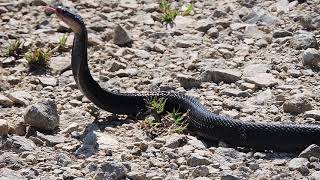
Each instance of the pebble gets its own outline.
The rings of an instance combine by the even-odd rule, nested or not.
[[[123,27],[119,25],[117,25],[114,30],[114,38],[113,40],[114,44],[121,46],[125,46],[124,45],[132,43],[133,41],[130,36],[128,32]]]
[[[1,94],[0,95],[0,105],[6,107],[10,107],[14,105],[14,102],[12,100],[5,96]]]
[[[310,180],[320,180],[320,171],[316,171],[312,173],[310,177]]]
[[[278,31],[274,31],[273,34],[273,38],[281,38],[291,36],[293,35],[293,33],[286,30],[276,30]]]
[[[195,168],[192,173],[192,176],[196,178],[197,177],[201,176],[204,177],[208,176],[209,172],[209,168],[206,166],[199,166]]]
[[[187,160],[187,164],[192,167],[194,167],[202,165],[208,165],[212,162],[207,158],[202,156],[194,153],[193,152]]]
[[[207,81],[220,82],[222,81],[228,83],[232,83],[237,81],[241,79],[242,74],[239,70],[233,69],[217,69],[213,70],[207,70],[201,74],[202,78],[202,81],[207,82]]]
[[[36,146],[31,140],[27,139],[24,137],[14,135],[10,137],[5,141],[5,142],[3,146],[6,148],[8,148],[18,151],[16,152],[31,151],[31,152],[34,151],[36,148]]]
[[[245,76],[244,80],[249,83],[255,84],[256,87],[259,88],[271,87],[279,83],[277,81],[272,74],[268,73],[258,73],[254,75],[256,76],[246,77]]]
[[[295,114],[304,113],[302,112],[308,111],[312,109],[312,106],[308,98],[305,94],[296,94],[292,96],[289,99],[284,102],[283,107],[284,112]]]
[[[25,123],[30,125],[30,126],[39,128],[45,130],[54,130],[58,125],[59,127],[59,117],[57,111],[57,107],[55,101],[51,100],[52,99],[47,99],[32,105],[28,106],[25,112],[24,117],[24,121]]]
[[[1,120],[0,118],[0,136],[4,136],[8,135],[9,130],[9,126],[7,121],[5,120]]]
[[[288,162],[288,168],[291,170],[298,170],[305,166],[307,166],[309,163],[308,159],[304,158],[300,158],[301,157],[297,158],[294,158]]]
[[[175,148],[184,146],[187,142],[187,137],[184,135],[176,134],[175,132],[175,134],[165,137],[166,141],[164,146],[168,148]]]
[[[310,48],[317,48],[318,46],[318,44],[314,34],[311,32],[303,31],[301,31],[295,34],[294,35],[291,41],[291,44],[294,49],[300,50]]]
[[[51,86],[53,87],[57,85],[58,84],[58,80],[56,78],[48,77],[40,77],[38,78],[40,82],[44,87],[47,86]]]
[[[15,91],[17,92],[10,93],[8,96],[9,99],[15,103],[21,105],[26,106],[30,104],[30,102],[33,98],[30,94],[24,91]]]
[[[303,64],[307,66],[316,67],[314,68],[319,68],[320,62],[320,51],[316,50],[318,49],[311,48],[306,49],[303,53],[302,60],[303,60]]]
[[[308,159],[312,157],[319,158],[320,158],[320,147],[318,145],[314,144],[313,144],[309,146],[303,151],[299,154],[299,157],[304,158],[308,158]]]
[[[177,78],[180,83],[180,85],[186,89],[196,88],[200,87],[201,83],[201,81],[190,75],[179,74],[178,73]]]
[[[95,180],[113,179],[121,179],[125,178],[127,171],[127,170],[124,165],[123,165],[119,163],[111,162],[107,162],[100,165],[99,166],[94,177]]]

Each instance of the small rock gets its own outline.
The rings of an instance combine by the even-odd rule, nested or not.
[[[5,168],[0,168],[0,180],[26,180],[29,178],[22,177],[19,172],[15,171],[11,169]]]
[[[312,173],[310,177],[310,180],[320,180],[320,171],[316,171]]]
[[[137,75],[138,71],[137,69],[133,68],[129,68],[127,69],[121,69],[116,72],[115,73],[116,76],[121,77],[129,77]]]
[[[65,70],[65,69],[71,65],[71,61],[69,57],[51,57],[51,58],[49,66],[52,70],[54,74],[56,74],[60,73]]]
[[[292,170],[298,170],[304,166],[307,166],[309,162],[306,158],[295,158],[291,160],[288,164],[289,169]]]
[[[211,28],[207,31],[207,34],[212,38],[218,38],[219,36],[219,30],[217,28],[213,27]]]
[[[96,153],[97,150],[95,146],[89,145],[82,145],[82,146],[78,148],[75,152],[75,155],[80,157],[80,156],[82,157],[83,155],[86,159],[87,158],[91,156]]]
[[[57,79],[52,77],[40,77],[38,78],[40,82],[44,87],[47,86],[51,86],[53,87],[57,85],[58,83]]]
[[[146,178],[146,173],[136,171],[132,171],[128,173],[127,172],[127,177],[133,180],[145,180]]]
[[[320,58],[320,51],[317,50],[313,48],[309,48],[304,51],[302,59],[303,59],[303,63],[304,65],[308,65],[312,67],[319,68]]]
[[[47,4],[45,1],[41,0],[32,0],[31,4],[34,6],[46,6]]]
[[[114,31],[114,44],[121,46],[122,46],[132,43],[133,41],[130,37],[128,33],[124,28],[119,25],[117,25]]]
[[[7,135],[9,130],[9,126],[7,121],[2,119],[2,121],[0,118],[0,136],[6,136]]]
[[[125,69],[126,68],[126,64],[115,61],[112,61],[109,66],[110,67],[108,71],[113,72],[117,71],[121,69]]]
[[[317,121],[319,121],[320,119],[320,110],[309,110],[311,111],[307,111],[304,113],[304,117],[307,118],[312,118],[316,120]]]
[[[204,177],[208,175],[209,173],[209,168],[205,166],[199,166],[195,168],[192,173],[192,176],[195,177],[203,176]]]
[[[47,147],[48,146],[53,146],[57,144],[63,143],[65,142],[65,138],[61,135],[45,135],[41,133],[37,132],[37,137],[43,141],[46,142]]]
[[[273,34],[273,38],[281,38],[289,36],[292,36],[293,34],[293,33],[286,30],[276,30],[278,31],[274,31]]]
[[[293,48],[298,50],[310,48],[316,48],[318,47],[318,43],[317,42],[314,34],[310,32],[304,31],[300,31],[299,33],[294,35],[291,41],[291,44]]]
[[[65,167],[72,162],[72,159],[68,156],[65,154],[62,153],[58,155],[57,159],[56,159],[58,164],[61,166]]]
[[[175,39],[175,43],[176,47],[185,48],[192,47],[193,45],[197,45],[201,44],[201,37],[197,35],[187,34],[185,34],[181,36],[176,36]]]
[[[222,175],[220,180],[239,180],[242,179],[237,176],[230,174],[226,174]]]
[[[206,177],[198,177],[193,180],[212,180],[210,178]]]
[[[14,103],[12,100],[5,96],[1,94],[0,95],[0,106],[9,107],[11,107]]]
[[[187,142],[187,137],[184,135],[176,134],[175,132],[175,134],[168,136],[164,139],[166,139],[165,147],[171,148],[173,149],[175,148],[184,146]]]
[[[304,158],[308,158],[313,157],[320,158],[320,147],[318,145],[314,144],[313,144],[309,146],[303,151],[299,154],[299,157]]]
[[[190,166],[194,167],[202,165],[207,165],[211,163],[209,159],[198,154],[194,153],[192,153],[190,157],[187,160],[187,164]]]
[[[184,87],[186,89],[196,88],[200,87],[201,83],[201,81],[190,75],[179,74],[178,73],[177,78],[179,81],[182,87]]]
[[[61,133],[66,134],[70,133],[74,131],[78,131],[79,127],[79,124],[74,122],[72,122],[68,127],[61,131]]]
[[[25,106],[29,105],[30,101],[31,99],[32,101],[32,97],[29,93],[22,91],[15,91],[17,92],[10,93],[8,96],[8,98],[12,100],[15,103]]]
[[[211,20],[209,19],[206,19],[198,21],[195,27],[196,30],[203,32],[207,32],[214,24],[215,23]]]
[[[271,73],[258,73],[253,76],[247,77],[246,77],[243,79],[247,82],[255,84],[257,87],[258,88],[270,87],[275,85],[278,84],[278,83],[274,77]]]
[[[296,94],[290,97],[289,99],[284,102],[283,106],[284,112],[290,113],[293,114],[297,114],[302,113],[304,112],[312,109],[312,106],[310,102],[306,96],[305,94],[301,93],[300,94]]]
[[[83,176],[83,175],[80,170],[75,169],[71,168],[69,168],[67,167],[65,171],[63,173],[63,179],[78,179],[78,178]]]
[[[244,34],[245,34],[245,37],[255,39],[259,39],[266,36],[265,35],[263,32],[264,31],[259,30],[257,26],[255,25],[249,25],[251,26],[246,26]]]
[[[3,146],[7,148],[21,152],[24,151],[34,151],[36,147],[36,145],[31,140],[27,139],[24,137],[13,135],[15,136],[12,136],[6,140]]]
[[[97,135],[97,144],[99,145],[99,149],[106,149],[106,150],[118,147],[119,145],[119,143],[114,136],[113,138],[112,136],[105,133],[96,132],[95,134]]]
[[[154,50],[155,51],[160,53],[164,53],[166,49],[166,47],[161,44],[157,43],[155,43],[153,48]]]
[[[7,167],[11,169],[16,170],[20,169],[25,165],[26,165],[19,157],[18,155],[11,152],[4,152],[4,153],[0,155],[0,169],[5,168],[3,167]]]
[[[59,124],[59,117],[57,111],[57,107],[54,101],[49,99],[42,102],[37,103],[28,107],[27,106],[26,112],[24,115],[24,122],[29,125],[35,127],[40,128],[46,130],[54,130]]]
[[[95,180],[116,179],[121,179],[125,178],[127,170],[126,169],[124,165],[113,162],[107,162],[99,166],[94,177]]]
[[[251,95],[251,94],[245,91],[243,91],[235,89],[225,89],[221,91],[221,94],[229,96],[242,97],[250,97]]]
[[[202,77],[202,81],[211,81],[219,83],[219,82],[223,81],[227,83],[232,83],[237,81],[241,79],[241,77],[242,73],[238,70],[234,69],[216,69],[214,70],[207,70],[201,74]]]

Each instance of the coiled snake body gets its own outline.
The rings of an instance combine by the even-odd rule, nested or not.
[[[79,88],[82,92],[89,100],[102,109],[117,114],[128,114],[133,115],[146,110],[147,106],[146,99],[155,98],[166,98],[166,109],[171,110],[174,108],[178,108],[183,111],[189,111],[189,121],[188,129],[200,136],[210,140],[221,140],[234,147],[247,147],[256,150],[294,151],[300,151],[312,144],[320,144],[320,127],[311,125],[276,124],[243,122],[227,118],[213,113],[209,111],[202,105],[192,97],[181,94],[169,92],[124,93],[118,93],[109,91],[101,88],[97,82],[93,79],[88,68],[87,55],[87,30],[80,16],[62,7],[48,7],[47,11],[54,13],[63,21],[71,27],[75,34],[72,53],[72,69],[75,80]]]

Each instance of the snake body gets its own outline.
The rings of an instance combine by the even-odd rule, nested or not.
[[[92,77],[88,67],[87,52],[88,37],[86,27],[80,16],[68,10],[61,7],[55,7],[53,11],[57,14],[59,18],[66,22],[69,26],[73,26],[75,22],[81,28],[78,31],[77,28],[71,27],[75,32],[72,54],[72,69],[75,81],[83,94],[93,103],[100,108],[112,113],[119,114],[135,115],[148,109],[148,103],[145,99],[160,98],[166,98],[166,103],[165,108],[170,111],[174,108],[178,108],[182,111],[188,111],[189,121],[188,129],[199,136],[209,140],[221,140],[234,147],[245,147],[257,150],[268,150],[294,152],[303,150],[308,146],[312,144],[320,144],[320,127],[313,125],[282,124],[270,123],[263,123],[243,122],[218,115],[209,111],[193,97],[173,92],[156,92],[134,93],[123,93],[113,92],[102,88]]]

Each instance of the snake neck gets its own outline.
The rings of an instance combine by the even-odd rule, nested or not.
[[[100,96],[107,96],[111,94],[111,92],[106,91],[102,89],[98,83],[94,80],[90,72],[88,65],[87,46],[88,48],[88,37],[86,28],[83,25],[81,32],[77,34],[78,33],[75,33],[72,51],[71,65],[74,78],[78,87],[85,96],[91,101],[98,106],[103,106],[103,102],[101,102],[102,97]]]

